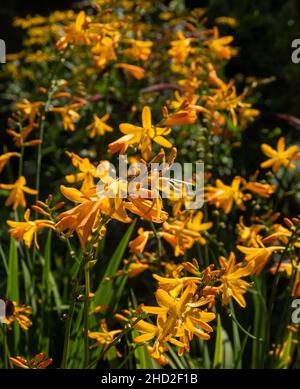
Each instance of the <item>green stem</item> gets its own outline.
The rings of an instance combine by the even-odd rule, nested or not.
[[[24,145],[22,144],[21,146],[19,163],[18,176],[18,177],[22,176],[23,172],[23,167],[24,151]]]
[[[96,368],[98,364],[104,357],[111,347],[113,347],[119,342],[122,337],[134,329],[134,326],[141,320],[145,319],[147,316],[147,314],[143,313],[133,322],[133,323],[122,331],[119,335],[114,338],[113,342],[112,342],[102,349],[101,353],[98,355],[97,359],[88,366],[87,365],[87,369],[92,367]]]
[[[278,261],[274,277],[274,281],[272,287],[270,299],[270,304],[268,312],[267,321],[267,332],[266,330],[267,337],[265,345],[265,353],[269,347],[270,348],[270,338],[271,323],[272,319],[271,319],[274,307],[275,301],[275,296],[280,276],[280,272],[279,272],[281,264],[294,238],[298,231],[299,227],[297,227],[290,236],[285,248],[281,254],[279,261]]]
[[[71,331],[72,321],[75,308],[76,299],[73,297],[69,311],[65,329],[64,343],[63,354],[61,365],[62,370],[67,368],[67,363],[69,347]]]
[[[3,324],[3,356],[4,368],[7,369],[8,369],[8,361],[7,344],[7,331],[6,326],[7,325]]]
[[[90,284],[90,275],[88,266],[87,264],[84,271],[85,277],[85,290],[84,311],[84,367],[88,366],[89,362],[89,340],[88,336],[89,326],[89,304]]]
[[[78,289],[78,283],[81,276],[82,265],[79,269],[78,269],[79,273],[79,274],[74,275],[74,284],[72,289],[71,298],[71,302],[69,310],[65,328],[64,343],[63,354],[62,359],[61,366],[62,370],[67,368],[68,353],[69,349],[70,337],[71,333],[72,321],[74,313],[76,301],[76,293]],[[79,262],[79,260],[76,256],[75,253],[72,248],[68,238],[64,240],[66,242],[69,253],[72,258],[76,257],[76,262]]]
[[[162,258],[162,245],[161,238],[158,234],[153,222],[151,221],[150,220],[150,224],[154,234],[155,238],[157,239],[158,251],[159,258]]]

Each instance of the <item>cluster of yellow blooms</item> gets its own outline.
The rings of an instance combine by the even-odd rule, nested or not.
[[[14,23],[27,31],[26,50],[9,58],[7,72],[16,79],[33,77],[18,68],[19,60],[36,65],[58,59],[58,67],[70,62],[66,68],[72,75],[63,79],[55,77],[49,87],[39,87],[40,100],[31,101],[27,97],[17,104],[9,120],[9,134],[17,151],[6,151],[0,157],[0,174],[13,157],[19,159],[19,175],[14,182],[0,184],[7,197],[5,205],[17,212],[7,220],[10,235],[20,242],[24,241],[27,251],[34,245],[39,250],[38,233],[46,229],[53,230],[61,238],[67,241],[76,234],[79,240],[83,259],[88,256],[88,263],[94,264],[93,252],[105,235],[111,220],[130,224],[137,216],[142,222],[136,236],[129,243],[129,256],[124,267],[115,274],[116,278],[124,274],[131,278],[150,270],[158,284],[155,294],[156,306],[148,306],[141,301],[135,310],[128,309],[127,324],[136,330],[135,343],[149,343],[148,352],[155,361],[164,365],[168,363],[167,350],[175,345],[179,356],[190,351],[190,344],[195,336],[209,341],[220,300],[222,305],[228,305],[233,298],[241,308],[246,307],[245,293],[253,286],[250,277],[258,275],[265,269],[273,254],[277,254],[277,259],[270,268],[271,273],[285,272],[288,277],[294,277],[292,296],[300,296],[300,271],[298,259],[281,260],[290,243],[299,248],[298,218],[284,219],[285,224],[276,221],[280,216],[270,212],[252,219],[248,227],[241,215],[236,227],[235,245],[204,266],[202,258],[188,259],[191,249],[218,244],[215,233],[222,223],[208,218],[208,210],[225,217],[235,212],[248,212],[253,201],[269,201],[278,189],[276,174],[282,169],[294,169],[300,154],[296,145],[286,148],[284,136],[279,139],[276,150],[264,143],[260,149],[268,159],[261,163],[261,169],[273,169],[272,180],[258,180],[259,170],[249,179],[235,175],[227,184],[217,177],[212,169],[206,171],[204,193],[205,205],[203,210],[192,210],[187,207],[188,198],[163,200],[161,186],[155,198],[142,180],[134,183],[143,195],[123,197],[119,194],[127,190],[129,184],[113,176],[109,169],[109,160],[117,153],[139,162],[148,169],[152,162],[173,164],[177,153],[182,158],[176,137],[192,142],[187,148],[196,146],[197,138],[193,132],[200,123],[207,128],[206,136],[231,145],[236,141],[229,126],[244,129],[260,114],[248,101],[249,87],[238,95],[234,81],[227,82],[221,79],[219,70],[224,60],[229,60],[238,51],[230,46],[233,36],[220,37],[218,27],[203,29],[204,9],[194,9],[187,18],[173,18],[172,12],[161,12],[160,20],[169,25],[165,36],[154,34],[154,26],[135,21],[130,15],[135,2],[135,12],[151,9],[151,1],[117,2],[96,1],[93,9],[76,13],[72,11],[52,13],[48,18],[40,17],[17,19]],[[76,171],[65,176],[66,185],[60,187],[61,195],[74,204],[61,212],[64,202],[55,203],[50,195],[46,201],[39,200],[41,169],[37,172],[38,177],[35,188],[28,187],[23,171],[24,149],[36,146],[41,150],[44,142],[43,131],[53,131],[46,123],[54,117],[57,125],[76,136],[79,128],[84,130],[80,138],[107,145],[102,150],[105,159],[96,161],[85,151],[78,154],[70,149],[66,153]],[[120,137],[114,127],[114,113],[118,108],[102,91],[90,92],[87,85],[83,93],[78,85],[90,77],[96,82],[100,73],[109,85],[114,74],[137,83],[147,81],[128,112],[120,112],[127,115],[128,123],[119,123]],[[104,348],[114,344],[116,338],[122,335],[123,329],[109,331],[104,318],[98,333],[87,328],[88,337]],[[33,312],[31,307],[14,304],[12,311],[7,317],[8,327],[15,319],[23,330],[27,330],[32,324],[27,316]],[[29,361],[21,357],[11,358],[11,362],[20,368],[46,368],[51,362],[42,352]],[[101,112],[90,110],[93,103],[107,100],[107,110]],[[26,195],[36,196],[36,202],[32,207],[36,215],[31,219]],[[175,91],[158,98],[165,99],[157,113],[156,92]],[[52,48],[48,50],[29,51],[34,45]],[[92,112],[92,119],[82,126],[88,112]],[[87,302],[93,298],[86,285]],[[108,3],[124,12],[113,12]],[[96,185],[99,180],[105,185],[100,191]],[[243,256],[236,260],[235,247]],[[235,25],[233,19],[224,19],[227,24]],[[166,72],[168,83],[159,75]],[[170,260],[170,247],[176,260]],[[39,152],[37,166],[41,164],[41,152]],[[137,112],[142,119],[134,119]]]

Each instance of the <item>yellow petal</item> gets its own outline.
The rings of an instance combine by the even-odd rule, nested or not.
[[[143,109],[142,114],[142,120],[143,128],[151,128],[152,124],[151,117],[151,111],[149,107],[147,106],[146,105]]]

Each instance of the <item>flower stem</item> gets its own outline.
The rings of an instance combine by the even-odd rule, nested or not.
[[[76,301],[75,298],[72,298],[72,299],[68,315],[65,330],[64,342],[63,355],[61,365],[62,370],[67,368],[67,363],[69,347],[70,338],[71,332],[71,328],[74,310],[75,310],[75,305]]]
[[[89,323],[89,304],[90,284],[90,275],[88,265],[85,268],[84,272],[85,276],[85,290],[84,311],[84,367],[88,366],[89,362],[89,341],[88,337]]]

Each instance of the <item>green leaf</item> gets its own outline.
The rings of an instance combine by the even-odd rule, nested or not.
[[[286,341],[286,343],[284,343],[282,356],[280,357],[280,361],[278,366],[277,367],[277,368],[282,369],[287,369],[289,364],[291,352],[292,350],[292,343],[293,333],[291,332],[289,332],[288,337]]]
[[[217,322],[216,339],[214,355],[213,366],[214,369],[223,367],[222,366],[223,358],[222,336],[222,332],[221,319],[219,313],[217,316]]]
[[[264,364],[265,354],[265,348],[264,344],[261,340],[266,338],[266,324],[267,315],[265,303],[265,298],[264,281],[261,276],[259,277],[253,277],[254,282],[254,286],[252,291],[254,307],[254,323],[253,334],[256,339],[253,340],[252,347],[252,357],[251,368],[263,368]]]
[[[114,276],[119,267],[128,244],[130,238],[136,223],[136,219],[130,226],[123,237],[109,261],[108,265],[102,280],[96,292],[93,300],[92,307],[94,308],[99,305],[110,305],[113,300],[115,305],[116,303],[115,298],[116,288],[111,281],[107,281],[107,278]]]
[[[242,363],[240,357],[239,359],[241,348],[241,343],[240,339],[239,330],[237,323],[233,320],[232,321],[232,325],[234,352],[234,358],[236,362],[236,368],[242,368]],[[234,315],[235,317],[234,306],[231,300],[230,303],[230,308]]]
[[[19,272],[18,257],[17,246],[16,242],[14,238],[10,238],[9,256],[8,267],[8,277],[7,284],[6,297],[9,299],[14,301],[19,302]]]

